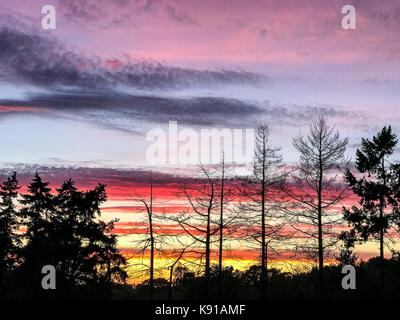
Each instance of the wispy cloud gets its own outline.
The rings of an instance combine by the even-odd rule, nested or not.
[[[103,60],[97,57],[87,57],[61,44],[53,38],[27,30],[13,28],[3,25],[0,29],[0,79],[11,81],[18,81],[33,84],[39,86],[48,86],[55,87],[70,86],[82,88],[106,88],[110,90],[117,86],[126,86],[130,88],[151,89],[174,89],[192,87],[208,87],[220,84],[246,84],[255,85],[267,80],[261,75],[243,71],[225,70],[202,70],[190,69],[168,66],[156,62],[142,61],[133,61],[127,57],[125,61],[115,60]]]
[[[316,106],[288,105],[278,105],[272,104],[267,101],[262,103],[221,97],[202,97],[180,98],[138,95],[119,93],[95,91],[70,91],[64,90],[47,94],[33,95],[22,100],[0,100],[0,105],[9,110],[18,110],[18,106],[24,105],[22,111],[43,111],[43,117],[72,117],[76,120],[89,122],[113,130],[143,134],[140,129],[146,124],[165,124],[174,120],[183,125],[200,126],[253,127],[260,121],[264,121],[278,125],[294,127],[307,123],[317,115],[322,114],[334,119],[359,118],[366,117],[362,114],[347,110],[338,106],[320,105]],[[141,122],[140,128],[136,125]]]

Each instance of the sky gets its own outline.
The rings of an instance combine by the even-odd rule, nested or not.
[[[136,188],[145,171],[151,169],[165,176],[158,186],[172,202],[178,202],[168,188],[177,175],[184,175],[193,170],[190,166],[150,166],[145,154],[151,144],[145,137],[153,129],[168,130],[169,121],[177,121],[179,128],[188,128],[197,131],[206,128],[252,129],[260,122],[267,122],[271,129],[270,142],[282,148],[283,160],[289,165],[296,163],[298,156],[291,142],[293,137],[307,130],[310,122],[320,114],[326,115],[344,137],[349,137],[348,157],[353,157],[362,137],[370,137],[385,125],[391,124],[395,132],[400,132],[398,104],[400,92],[400,34],[400,6],[396,0],[305,1],[283,0],[202,0],[68,0],[3,0],[0,4],[0,145],[1,150],[0,165],[4,174],[14,169],[27,175],[39,168],[54,186],[69,174],[84,187],[90,187],[96,181],[110,182],[108,208],[103,215],[129,223],[136,212],[117,208],[128,206],[129,186]],[[356,10],[356,30],[345,30],[341,28],[342,6],[352,4]],[[56,10],[56,30],[44,30],[41,25],[43,5],[53,5]]]

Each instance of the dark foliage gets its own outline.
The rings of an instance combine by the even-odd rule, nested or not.
[[[356,167],[360,177],[356,177],[350,170],[346,170],[345,179],[348,186],[359,198],[359,206],[354,206],[350,209],[346,208],[343,209],[344,217],[351,229],[342,233],[341,237],[345,244],[347,255],[351,256],[351,249],[356,242],[363,242],[371,239],[379,241],[381,265],[380,274],[382,288],[384,285],[384,259],[385,237],[389,232],[391,227],[395,226],[399,215],[398,178],[400,175],[399,167],[388,160],[393,153],[398,141],[390,126],[384,128],[374,136],[371,140],[362,138],[361,149],[357,149]]]
[[[7,299],[88,298],[107,298],[111,297],[116,285],[125,283],[127,275],[124,269],[125,260],[116,247],[116,236],[111,233],[115,221],[106,223],[98,219],[101,215],[100,206],[106,199],[105,185],[100,184],[90,191],[78,191],[72,180],[65,181],[60,188],[56,190],[56,194],[52,194],[48,182],[44,182],[37,172],[28,187],[28,192],[21,195],[21,210],[16,210],[16,206],[19,186],[15,174],[0,185],[0,225],[1,229],[0,234],[2,261],[0,266],[2,270],[2,297]],[[43,290],[41,283],[43,277],[42,268],[46,265],[55,266],[57,290]]]

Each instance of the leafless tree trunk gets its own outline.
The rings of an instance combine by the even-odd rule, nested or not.
[[[143,198],[140,200],[144,205],[145,206],[148,218],[148,222],[150,241],[150,268],[149,275],[150,295],[150,299],[153,300],[154,296],[154,244],[153,221],[153,193],[152,174],[150,170],[150,176],[149,180],[150,186],[150,196],[149,203],[145,200]]]
[[[278,223],[273,226],[267,224],[267,218],[271,218],[272,213],[276,208],[276,204],[273,195],[274,192],[282,182],[284,175],[279,169],[282,165],[282,157],[278,154],[280,148],[269,146],[269,131],[268,126],[264,124],[260,124],[257,129],[255,145],[255,159],[253,169],[253,175],[250,177],[241,177],[243,187],[241,192],[247,199],[245,203],[241,205],[241,210],[246,214],[251,214],[246,219],[248,237],[260,244],[261,286],[261,297],[265,298],[268,285],[268,245],[273,237],[275,239],[280,238],[279,232],[282,228],[282,225]]]
[[[170,267],[169,282],[168,299],[168,300],[172,300],[172,286],[174,269],[176,265],[182,258],[185,252],[189,246],[185,246],[182,250],[181,249],[178,256],[171,266]]]
[[[237,230],[232,228],[239,216],[239,212],[235,212],[229,207],[229,203],[237,197],[237,189],[234,185],[236,181],[232,176],[230,170],[230,165],[225,163],[225,158],[223,153],[218,171],[218,178],[219,182],[217,186],[219,194],[219,207],[220,211],[219,220],[219,237],[218,260],[218,293],[219,297],[222,297],[223,279],[223,257],[227,242],[235,238],[231,235]]]
[[[143,204],[146,214],[146,218],[143,222],[143,227],[145,227],[147,231],[148,237],[138,240],[139,244],[138,245],[142,247],[139,251],[144,255],[148,249],[150,252],[150,263],[148,271],[149,275],[150,299],[153,300],[154,296],[154,275],[155,267],[154,260],[155,262],[156,241],[156,237],[154,223],[153,202],[154,204],[153,187],[152,173],[150,170],[149,177],[150,194],[148,199],[138,194],[133,200],[137,201]]]
[[[224,217],[223,213],[224,209],[224,194],[225,172],[225,159],[223,154],[221,164],[221,170],[220,191],[220,217],[219,226],[220,230],[219,239],[219,263],[218,267],[219,275],[219,284],[218,288],[220,298],[222,295],[222,287],[223,265],[223,239]]]
[[[200,256],[205,258],[204,275],[204,280],[205,297],[209,298],[209,288],[211,261],[211,243],[214,242],[212,238],[220,230],[219,225],[214,216],[218,207],[218,201],[216,183],[215,179],[211,175],[210,171],[201,165],[200,168],[202,178],[200,182],[201,186],[194,186],[192,190],[185,188],[183,193],[189,204],[190,211],[193,212],[181,214],[171,218],[171,219],[179,224],[183,230],[185,234],[194,240],[194,244],[199,244],[204,247],[204,251],[200,250]]]
[[[345,198],[347,188],[337,182],[337,174],[334,169],[341,170],[347,163],[344,155],[348,141],[347,138],[341,139],[338,132],[334,132],[334,126],[329,126],[326,117],[320,116],[318,120],[311,125],[309,134],[306,136],[300,135],[293,139],[293,146],[300,152],[300,162],[297,168],[298,174],[293,176],[292,187],[285,185],[284,190],[297,205],[299,208],[293,209],[292,227],[296,230],[301,232],[309,238],[317,240],[318,272],[318,287],[321,292],[323,284],[324,251],[335,243],[336,237],[328,241],[327,237],[332,236],[331,231],[333,225],[339,223],[341,218],[327,212],[333,206]],[[315,228],[317,232],[310,231],[310,228]],[[305,226],[304,228],[297,226],[299,225]]]

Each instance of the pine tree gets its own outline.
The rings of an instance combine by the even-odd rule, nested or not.
[[[115,220],[108,223],[98,220],[101,214],[100,206],[107,200],[105,186],[100,184],[93,189],[85,192],[78,191],[73,180],[69,179],[63,183],[61,187],[57,189],[57,194],[54,200],[56,210],[51,221],[52,229],[49,234],[51,243],[56,243],[57,247],[52,251],[57,263],[57,270],[59,275],[69,289],[76,290],[78,286],[89,285],[95,287],[102,286],[106,287],[114,281],[119,282],[125,282],[127,275],[123,268],[126,262],[118,250],[116,236],[112,234]],[[64,294],[73,294],[73,291],[68,291]]]
[[[82,263],[80,260],[80,251],[82,244],[81,238],[78,234],[81,212],[81,208],[83,192],[78,191],[71,178],[63,183],[61,187],[57,189],[57,194],[54,199],[54,204],[56,209],[51,221],[52,228],[49,234],[49,240],[57,246],[52,251],[55,258],[58,277],[58,282],[64,287],[66,295],[72,294],[76,283],[75,279],[79,278],[80,267]]]
[[[105,185],[100,184],[90,191],[80,192],[74,187],[73,181],[69,180],[64,183],[62,187],[58,190],[58,211],[63,213],[60,218],[63,220],[64,239],[69,239],[69,242],[65,243],[65,250],[66,255],[63,256],[64,270],[70,270],[69,275],[69,281],[75,281],[75,285],[89,285],[95,287],[101,287],[108,289],[112,282],[116,282],[125,283],[127,276],[123,266],[126,264],[125,258],[118,252],[116,235],[112,234],[116,220],[111,221],[107,223],[98,219],[101,215],[100,206],[107,200]]]
[[[346,171],[345,180],[347,184],[356,195],[360,198],[359,203],[359,207],[354,206],[350,209],[344,208],[344,218],[352,228],[351,230],[343,233],[341,237],[347,241],[347,246],[352,247],[356,241],[366,241],[369,239],[375,239],[379,241],[379,247],[381,266],[380,274],[382,288],[384,284],[384,244],[385,235],[393,224],[395,220],[398,209],[398,202],[396,199],[397,187],[392,183],[399,174],[399,167],[389,162],[389,158],[393,153],[398,141],[390,126],[384,128],[374,136],[371,140],[362,138],[361,149],[358,149],[356,155],[356,168],[362,177],[358,178],[349,170]]]
[[[53,197],[50,192],[52,191],[48,186],[49,182],[44,182],[37,172],[28,186],[28,194],[22,194],[21,204],[24,206],[21,210],[21,214],[23,218],[26,229],[24,236],[26,244],[23,250],[23,257],[24,261],[22,267],[23,276],[27,279],[23,280],[32,288],[31,294],[38,295],[42,294],[41,285],[41,270],[44,265],[54,265],[54,259],[51,251],[53,243],[49,240],[49,236],[48,232],[52,229],[50,222],[51,218],[54,213]]]
[[[20,237],[16,232],[19,226],[18,213],[16,209],[16,200],[18,196],[18,190],[20,187],[14,171],[14,174],[5,181],[0,184],[0,280],[0,296],[3,296],[6,292],[11,274],[15,269],[19,262],[19,250],[22,244]]]

